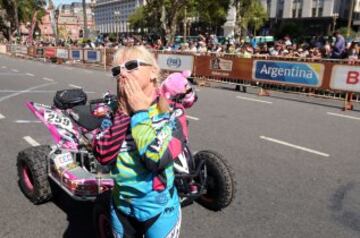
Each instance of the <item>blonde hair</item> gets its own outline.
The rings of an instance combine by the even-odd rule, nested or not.
[[[139,46],[130,46],[122,47],[117,50],[114,55],[113,64],[113,66],[117,66],[122,59],[131,57],[134,59],[138,59],[143,61],[146,63],[151,64],[153,68],[154,66],[156,77],[156,82],[159,83],[160,69],[160,68],[157,63],[157,61],[155,57],[148,49],[141,45]]]

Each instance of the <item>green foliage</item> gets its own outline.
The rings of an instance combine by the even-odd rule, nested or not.
[[[348,28],[346,27],[342,27],[340,28],[336,31],[340,31],[338,32],[345,37],[347,37]],[[359,34],[351,29],[350,28],[349,37],[351,38],[355,38],[359,36]]]
[[[259,0],[237,0],[236,3],[238,19],[237,23],[239,27],[243,29],[247,32],[249,29],[253,30],[253,34],[256,35],[256,32],[265,24],[268,19],[268,16],[266,11]]]
[[[46,0],[0,0],[0,8],[3,8],[6,13],[6,17],[5,15],[6,20],[11,22],[12,24],[11,23],[12,30],[16,29],[17,26],[15,24],[16,22],[15,15],[16,17],[15,10],[17,10],[19,22],[24,24],[28,23],[32,23],[32,19],[35,13],[37,14],[36,17],[36,21],[39,21],[45,14],[45,10],[44,8],[46,4]],[[1,30],[5,30],[7,29],[3,29]]]
[[[134,29],[140,29],[138,28],[144,29],[142,28],[146,27],[145,21],[146,17],[145,10],[144,6],[141,6],[137,8],[136,9],[133,13],[133,14],[129,16],[128,20],[130,24],[130,27]]]

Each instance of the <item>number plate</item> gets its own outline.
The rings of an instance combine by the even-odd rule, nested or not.
[[[72,157],[71,153],[64,153],[66,154],[61,154],[56,156],[54,160],[55,165],[57,168],[61,167],[65,167],[73,163],[74,161]]]
[[[59,114],[53,111],[46,110],[45,113],[45,119],[49,124],[56,125],[62,128],[66,129],[70,131],[72,131],[72,124],[70,119]]]

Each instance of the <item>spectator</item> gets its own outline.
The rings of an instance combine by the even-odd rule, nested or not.
[[[337,59],[341,59],[344,58],[346,46],[345,48],[345,40],[343,36],[337,31],[334,33],[335,41],[334,45],[332,49],[332,53],[331,58]]]

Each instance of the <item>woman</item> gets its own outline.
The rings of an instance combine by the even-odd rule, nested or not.
[[[171,111],[166,99],[158,94],[157,79],[160,71],[154,56],[143,46],[119,48],[114,57],[113,76],[117,78],[119,99],[119,109],[114,115],[111,126],[103,131],[98,135],[94,145],[96,155],[101,164],[112,164],[111,174],[115,182],[111,200],[111,221],[114,237],[135,237],[158,238],[179,237],[181,222],[181,212],[179,199],[174,184],[173,160],[179,153],[170,148],[182,148],[183,136],[178,123],[178,119],[171,115]]]

